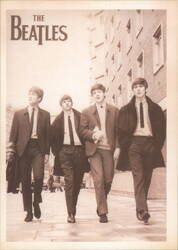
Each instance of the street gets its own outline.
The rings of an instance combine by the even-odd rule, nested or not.
[[[48,190],[43,192],[43,202],[41,205],[42,215],[39,220],[34,217],[33,222],[25,223],[24,220],[26,214],[23,210],[22,205],[22,199],[21,194],[7,194],[7,242],[16,242],[20,241],[27,242],[36,242],[40,241],[51,242],[76,242],[109,241],[114,242],[119,241],[151,241],[153,242],[166,240],[166,200],[149,200],[148,204],[151,216],[149,225],[145,225],[136,219],[135,212],[135,203],[133,198],[121,196],[116,192],[111,192],[108,198],[109,210],[108,218],[110,222],[106,223],[99,223],[98,217],[96,214],[96,206],[94,190],[92,189],[81,189],[79,197],[75,224],[71,224],[67,223],[67,217],[64,192],[57,191],[51,194]]]

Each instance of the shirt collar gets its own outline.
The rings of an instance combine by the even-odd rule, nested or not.
[[[73,116],[73,110],[71,110],[70,113],[64,111],[64,114],[67,118],[69,116]]]
[[[139,105],[141,103],[145,104],[146,103],[147,103],[145,96],[144,98],[142,98],[141,102],[140,100],[136,98],[136,103],[135,101],[136,105]]]
[[[101,103],[103,104],[98,104],[96,103],[97,110],[98,109],[104,109],[105,111],[106,106],[106,102]]]
[[[29,106],[27,107],[28,111],[28,112],[32,112],[33,107]],[[38,107],[34,107],[34,111],[38,111],[39,108]]]

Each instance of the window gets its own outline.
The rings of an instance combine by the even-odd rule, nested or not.
[[[138,37],[143,28],[143,11],[139,10],[136,10],[136,18],[135,22],[136,28],[136,37]]]
[[[118,88],[119,95],[123,94],[122,93],[122,85],[120,84]]]
[[[121,20],[118,21],[117,30],[119,31],[121,23]]]
[[[97,80],[104,77],[104,74],[103,74],[101,75],[100,75],[94,78]]]
[[[116,106],[117,104],[117,98],[115,94],[113,94],[112,98],[113,100],[113,102]]]
[[[107,33],[105,33],[105,39],[107,42],[108,37]]]
[[[108,69],[107,67],[105,71],[107,76],[108,76]]]
[[[121,108],[123,103],[122,98],[122,93],[121,95],[122,87],[122,86],[121,83],[117,89],[115,89],[115,91],[112,96],[112,100],[114,105],[115,105],[119,108]]]
[[[110,20],[111,24],[110,22],[108,26],[107,25],[108,29],[108,34],[109,32],[108,36],[109,34],[108,41],[111,43],[113,43],[115,36],[115,29],[113,25],[114,20],[113,15]]]
[[[115,58],[114,53],[111,58],[113,65],[115,62]]]
[[[97,44],[96,43],[95,48],[101,47],[100,46],[104,45],[104,42],[102,42]]]
[[[118,61],[117,70],[119,71],[122,65],[122,59],[121,46],[121,42],[119,41],[117,46],[118,48]]]
[[[131,31],[131,21],[130,18],[126,26],[127,32],[126,43],[126,47],[127,55],[129,53],[131,48],[132,48],[132,38],[131,34],[132,36]]]
[[[103,11],[102,10],[99,14],[100,17],[99,18],[100,24],[103,25],[104,23],[104,18],[102,14]]]
[[[143,52],[141,52],[137,59],[137,76],[139,77],[143,77],[144,75],[144,61]]]
[[[158,72],[158,71],[164,64],[164,53],[163,48],[164,50],[163,45],[163,34],[162,27],[160,24],[153,36],[153,72],[154,74]]]
[[[111,20],[112,26],[114,23],[114,17],[112,15]]]
[[[132,82],[132,69],[130,69],[127,75],[127,97],[129,102],[132,97],[133,95],[131,88]]]

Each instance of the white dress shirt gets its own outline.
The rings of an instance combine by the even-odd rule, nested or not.
[[[72,128],[74,139],[74,145],[81,145],[80,139],[79,138],[76,132],[74,118],[74,113],[75,112],[71,111],[69,115],[66,111],[65,113],[64,111],[64,140],[63,144],[68,145],[70,145],[70,136],[69,131],[68,120],[68,116],[70,115],[71,122],[72,124]]]
[[[148,104],[146,100],[146,98],[142,99],[140,102],[137,98],[135,103],[137,115],[137,125],[136,129],[134,133],[134,136],[152,136],[152,132],[151,125],[148,112]],[[142,102],[143,106],[143,111],[144,125],[143,129],[140,125],[140,103]]]

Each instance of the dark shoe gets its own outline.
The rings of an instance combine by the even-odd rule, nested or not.
[[[142,209],[141,211],[137,211],[136,214],[138,220],[142,221],[143,219],[143,215],[144,211]]]
[[[102,223],[107,223],[108,222],[108,218],[107,218],[106,214],[102,214],[104,215],[100,215],[100,217],[99,222]]]
[[[72,213],[71,215],[68,215],[67,222],[70,223],[75,223],[75,217]]]
[[[34,215],[38,220],[41,216],[41,212],[40,208],[39,203],[34,202],[33,204],[34,208]]]
[[[150,217],[150,214],[146,211],[142,210],[138,212],[137,211],[137,216],[138,220],[145,222],[144,223],[144,224],[148,224],[148,221]]]
[[[28,222],[32,221],[33,217],[33,213],[28,213],[27,211],[27,214],[24,220],[26,222]]]
[[[146,211],[143,217],[144,224],[147,225],[149,224],[148,221],[150,217],[150,214],[147,212]]]

